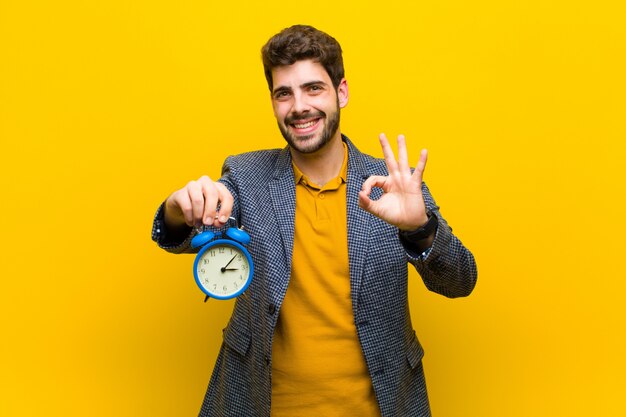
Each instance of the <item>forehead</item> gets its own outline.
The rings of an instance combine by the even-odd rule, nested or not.
[[[324,67],[318,62],[311,60],[301,60],[303,61],[298,61],[291,65],[276,67],[272,69],[272,78],[274,90],[281,87],[289,87],[293,88],[314,81],[321,81],[328,84],[332,84],[330,77]]]

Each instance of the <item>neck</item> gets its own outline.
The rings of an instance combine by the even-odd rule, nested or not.
[[[317,185],[323,186],[329,181],[338,176],[342,166],[344,155],[344,150],[341,138],[341,134],[338,131],[334,138],[327,143],[324,147],[313,153],[306,154],[300,153],[292,148],[290,150],[293,161],[302,172],[306,176]]]

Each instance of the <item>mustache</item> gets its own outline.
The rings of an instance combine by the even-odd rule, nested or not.
[[[325,113],[321,111],[318,111],[314,113],[298,113],[292,114],[292,115],[285,118],[285,124],[293,124],[297,122],[297,121],[314,118],[322,118],[327,117]]]

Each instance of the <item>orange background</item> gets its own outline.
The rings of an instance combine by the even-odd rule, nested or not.
[[[260,47],[272,34],[294,23],[312,24],[336,37],[343,46],[351,99],[342,116],[342,129],[362,150],[381,156],[376,135],[405,133],[414,162],[423,146],[431,151],[425,178],[455,232],[477,257],[480,282],[468,299],[449,300],[428,292],[414,272],[410,276],[413,322],[427,353],[424,359],[433,413],[436,417],[619,416],[626,414],[623,396],[626,369],[624,325],[626,274],[622,261],[626,228],[624,210],[626,28],[623,2],[548,1],[498,2],[493,0],[428,2],[386,1],[289,3],[240,1],[234,6],[208,1],[0,1],[0,140],[2,261],[0,265],[0,416],[184,416],[197,414],[233,303],[204,302],[191,273],[192,257],[165,254],[149,240],[153,211],[169,193],[205,173],[217,178],[224,157],[247,150],[283,146],[272,112],[260,61]]]

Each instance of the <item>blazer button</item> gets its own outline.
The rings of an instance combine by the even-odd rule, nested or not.
[[[276,311],[276,306],[272,303],[273,304],[269,304],[268,308],[268,312],[270,315],[274,315]]]

